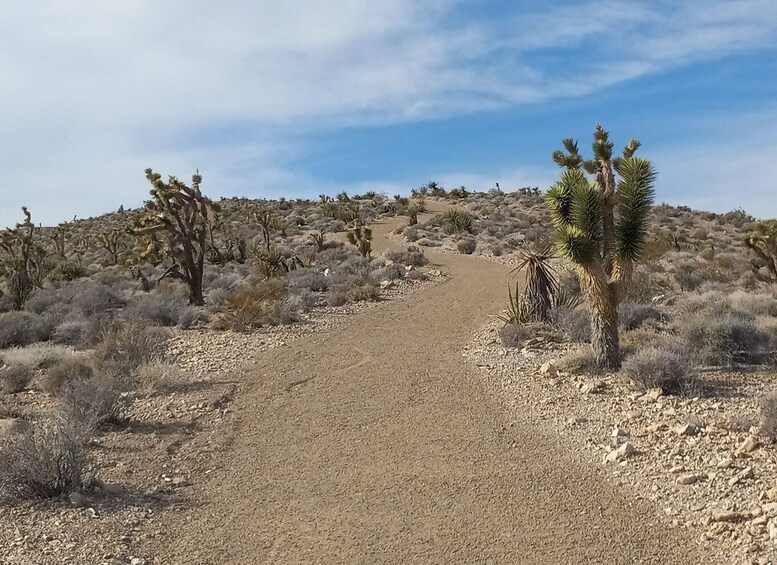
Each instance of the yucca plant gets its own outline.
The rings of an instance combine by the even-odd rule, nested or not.
[[[443,230],[448,234],[456,234],[464,232],[470,233],[472,232],[473,224],[472,217],[467,211],[455,208],[451,208],[441,215]]]
[[[514,325],[519,325],[524,324],[530,321],[529,314],[529,309],[527,306],[524,295],[521,293],[520,282],[516,281],[514,292],[508,283],[508,301],[505,309],[505,313],[496,317],[507,324]]]
[[[600,124],[596,124],[593,146],[594,160],[584,160],[579,153],[577,142],[569,138],[563,141],[566,151],[556,151],[553,155],[554,162],[565,169],[559,180],[547,193],[546,200],[556,232],[556,243],[558,251],[577,266],[581,287],[588,301],[592,320],[592,344],[598,367],[609,369],[619,369],[621,362],[618,328],[618,304],[624,296],[631,280],[635,262],[639,260],[644,248],[648,231],[648,215],[654,196],[655,171],[651,161],[633,156],[641,143],[632,139],[624,148],[622,157],[613,157],[613,146],[608,133]],[[595,182],[588,181],[585,172],[595,176]]]
[[[771,282],[777,281],[777,220],[766,220],[756,224],[755,229],[746,236],[745,243],[749,249],[751,249],[756,256],[756,260],[752,262],[758,277]],[[768,276],[761,275],[760,271],[764,266],[768,272]]]
[[[526,316],[530,321],[545,322],[549,320],[554,297],[559,289],[559,284],[550,262],[556,255],[553,246],[547,246],[540,250],[532,250],[525,247],[521,252],[521,261],[512,272],[525,272],[525,286],[523,292],[523,303],[526,310]]]
[[[347,233],[348,241],[358,249],[362,257],[369,258],[371,251],[372,230],[369,227],[356,224]]]
[[[276,248],[272,247],[268,249],[261,247],[255,247],[253,250],[253,261],[260,275],[265,279],[269,279],[283,276],[288,272],[282,255]]]

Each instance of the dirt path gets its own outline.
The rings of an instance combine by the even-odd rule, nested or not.
[[[702,563],[691,540],[654,518],[657,509],[639,503],[607,482],[602,471],[580,461],[554,438],[533,426],[528,405],[525,420],[503,430],[500,409],[482,387],[475,368],[463,363],[460,347],[503,304],[507,268],[474,257],[429,254],[432,259],[453,274],[448,281],[358,315],[338,331],[310,336],[269,354],[250,375],[233,407],[233,424],[224,439],[228,447],[221,465],[195,493],[202,506],[178,516],[170,537],[155,556],[160,563],[213,564],[376,563]],[[375,246],[378,251],[390,244],[384,239],[393,222],[375,226]]]

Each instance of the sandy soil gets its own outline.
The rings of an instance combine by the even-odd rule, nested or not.
[[[203,478],[191,487],[190,499],[198,503],[167,514],[165,533],[149,540],[144,552],[155,563],[188,564],[331,563],[709,563],[681,529],[673,528],[654,506],[615,485],[605,473],[536,425],[530,404],[507,426],[497,398],[485,389],[475,367],[461,360],[461,346],[503,306],[507,268],[478,258],[428,252],[428,256],[451,275],[446,282],[418,290],[407,298],[359,313],[341,328],[300,338],[288,347],[266,352],[242,380],[228,416],[209,437]],[[397,221],[375,225],[375,247],[378,252],[391,244],[386,237]]]

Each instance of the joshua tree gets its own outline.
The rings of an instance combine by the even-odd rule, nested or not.
[[[189,288],[191,305],[204,305],[202,282],[204,260],[211,228],[217,218],[218,206],[201,193],[200,186],[203,177],[197,173],[193,175],[191,188],[171,175],[167,183],[163,181],[161,175],[149,168],[145,171],[146,177],[152,185],[150,193],[152,198],[145,203],[147,213],[140,221],[135,233],[142,236],[162,235],[166,237],[164,252],[173,262],[160,279],[168,277],[176,278],[185,282]]]
[[[758,259],[753,261],[753,265],[757,272],[764,266],[768,271],[768,277],[761,276],[770,282],[777,282],[777,220],[768,220],[757,223],[754,230],[745,237],[745,243],[753,252]]]
[[[21,207],[25,217],[24,221],[0,234],[0,271],[9,277],[8,286],[14,302],[14,308],[20,310],[23,306],[43,285],[50,271],[50,266],[46,260],[46,250],[35,241],[35,226],[31,220],[31,215],[26,207]]]
[[[356,224],[348,231],[347,236],[349,243],[357,247],[362,257],[369,258],[371,251],[372,230],[369,227]]]
[[[577,142],[569,138],[563,141],[566,151],[556,151],[553,155],[554,162],[565,169],[559,180],[547,193],[546,199],[556,231],[556,241],[559,252],[578,266],[578,275],[591,312],[592,344],[598,365],[603,368],[616,369],[620,367],[621,357],[619,342],[617,308],[631,280],[634,264],[641,256],[647,236],[647,218],[654,195],[655,171],[651,162],[633,155],[640,145],[639,141],[631,140],[624,149],[622,157],[613,157],[613,144],[600,124],[596,124],[593,146],[594,160],[586,161],[580,155]],[[595,182],[589,181],[584,172],[595,175]]]
[[[119,261],[119,256],[126,247],[126,243],[122,238],[124,231],[116,228],[114,228],[109,231],[99,234],[99,246],[109,253],[113,265],[117,265]]]
[[[284,231],[284,226],[269,210],[262,208],[253,213],[253,218],[259,225],[261,230],[264,246],[266,250],[269,250],[271,246],[272,234],[276,231]]]
[[[320,231],[311,233],[309,237],[314,245],[316,245],[317,251],[320,252],[324,250],[325,242],[325,228]]]

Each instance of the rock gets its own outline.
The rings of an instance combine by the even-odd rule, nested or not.
[[[716,464],[716,468],[720,469],[724,469],[732,467],[733,461],[731,458],[725,458],[721,460]]]
[[[737,455],[747,454],[755,450],[759,445],[758,439],[751,435],[750,435],[740,444],[736,451]]]
[[[689,422],[689,423],[682,424],[675,427],[674,430],[677,435],[684,436],[693,436],[697,435],[698,431],[698,427],[694,424]]]
[[[706,477],[702,474],[696,473],[690,473],[679,476],[676,480],[676,482],[681,485],[691,485]]]
[[[555,361],[548,361],[543,363],[539,370],[540,374],[545,375],[554,376],[558,374],[558,369],[554,362]]]
[[[767,529],[768,529],[768,533],[770,540],[777,540],[777,522],[773,521],[769,521]]]
[[[732,511],[720,511],[712,514],[711,518],[713,522],[720,523],[734,523],[743,521],[745,519],[744,515],[738,512]]]
[[[657,401],[660,396],[664,395],[662,389],[657,387],[649,390],[640,398],[644,401],[653,402]]]
[[[777,502],[777,487],[774,487],[766,491],[766,496],[769,500],[773,502]]]
[[[741,471],[734,477],[728,481],[729,486],[733,486],[744,480],[753,478],[754,476],[753,472],[752,467],[747,467]]]
[[[14,418],[2,418],[0,421],[0,439],[9,438],[16,435],[20,435],[30,429],[30,424],[25,420]]]
[[[380,282],[380,288],[385,290],[394,287],[394,281],[385,280]]]
[[[327,277],[331,276],[331,272],[330,268],[327,267],[324,271],[323,275],[326,277]]]
[[[116,483],[107,483],[102,486],[103,490],[109,493],[114,495],[118,495],[123,494],[125,488],[121,485]]]
[[[135,557],[131,559],[130,564],[131,565],[146,565],[147,563],[146,559],[139,557]]]
[[[588,382],[581,386],[581,391],[585,394],[594,394],[602,392],[604,390],[605,386],[604,382],[599,380]]]
[[[626,442],[618,448],[612,451],[605,456],[605,463],[618,462],[627,459],[638,452],[630,442]]]
[[[586,417],[582,416],[575,416],[570,418],[569,418],[567,422],[569,426],[576,426],[587,422],[588,420]]]
[[[623,438],[628,437],[629,434],[624,430],[617,426],[612,430],[611,435],[611,436],[616,442],[620,439]]]
[[[79,492],[72,492],[68,497],[70,502],[73,507],[80,508],[85,506],[88,504],[88,500],[86,496]]]

